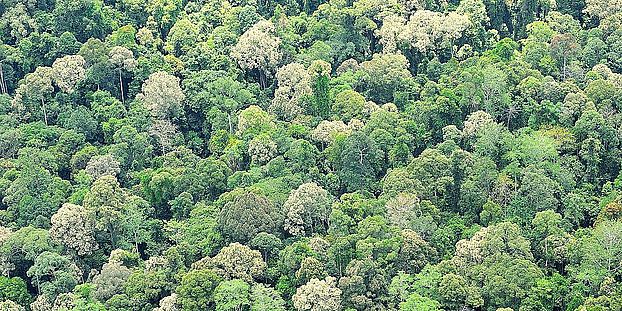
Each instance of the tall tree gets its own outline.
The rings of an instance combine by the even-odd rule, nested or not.
[[[265,89],[268,85],[268,79],[271,75],[273,70],[280,61],[282,56],[280,49],[281,39],[276,36],[275,27],[271,21],[261,20],[254,25],[239,37],[238,43],[231,49],[231,55],[238,63],[241,68],[247,70],[254,70],[258,72],[260,85]]]

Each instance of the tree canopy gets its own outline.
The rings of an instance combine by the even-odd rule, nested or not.
[[[379,311],[621,311],[622,299],[622,0],[222,0],[0,0],[0,311]]]

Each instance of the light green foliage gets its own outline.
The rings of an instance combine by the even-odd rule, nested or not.
[[[251,288],[251,292],[250,296],[252,301],[251,310],[254,311],[282,311],[286,310],[285,306],[285,302],[278,292],[273,289],[262,284],[256,284]]]
[[[619,266],[617,263],[622,255],[620,251],[619,244],[622,240],[620,238],[622,227],[619,221],[613,222],[604,222],[598,225],[591,234],[584,237],[579,240],[576,256],[582,256],[582,260],[578,261],[571,270],[575,274],[577,278],[586,280],[595,286],[599,286],[604,279],[617,271]]]
[[[25,305],[29,303],[32,299],[27,289],[26,284],[23,279],[16,277],[9,278],[7,277],[0,277],[0,291],[2,296],[0,299],[6,301],[11,301],[17,304],[21,305]]]
[[[217,311],[222,311],[238,310],[246,308],[250,305],[250,301],[249,297],[250,287],[247,283],[241,280],[236,279],[222,282],[214,289],[214,299]]]
[[[408,299],[400,304],[400,311],[413,311],[417,310],[426,311],[441,311],[440,304],[436,301],[419,295],[415,293],[408,297]]]

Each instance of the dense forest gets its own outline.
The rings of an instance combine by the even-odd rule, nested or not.
[[[622,0],[288,0],[0,0],[0,311],[340,311],[621,311],[622,303]]]

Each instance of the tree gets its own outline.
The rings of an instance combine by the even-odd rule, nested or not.
[[[409,61],[401,54],[375,54],[371,60],[360,64],[361,68],[359,72],[361,76],[360,85],[360,89],[365,91],[368,98],[380,103],[386,103],[394,100],[394,92],[406,89],[411,81],[412,76],[409,70]]]
[[[437,251],[424,240],[420,236],[417,232],[407,229],[401,232],[403,241],[397,257],[397,266],[403,271],[410,273],[417,273],[426,265],[436,260]]]
[[[124,82],[122,77],[123,71],[131,71],[136,68],[137,64],[134,58],[133,52],[125,47],[120,46],[116,46],[111,48],[109,53],[110,61],[117,70],[119,79],[119,87],[122,105],[125,103],[124,90],[123,86]]]
[[[251,239],[259,232],[275,233],[280,226],[282,220],[279,212],[274,205],[269,199],[262,195],[247,191],[238,194],[230,201],[226,203],[219,213],[218,220],[220,229],[225,237],[230,241],[245,242]]]
[[[315,146],[308,141],[303,139],[299,139],[291,143],[289,149],[285,152],[284,156],[291,168],[295,172],[305,172],[311,170],[316,164],[316,162],[319,152],[316,146]]]
[[[116,21],[109,15],[112,13],[104,9],[104,2],[96,0],[61,0],[54,6],[53,15],[55,27],[59,34],[67,31],[75,33],[77,39],[83,42],[92,37],[101,39],[111,30],[116,28]]]
[[[436,206],[445,206],[449,205],[449,190],[454,181],[449,159],[437,149],[426,149],[406,167],[411,172],[409,177],[419,182],[416,188],[418,197],[429,200]]]
[[[170,30],[167,37],[166,48],[167,50],[177,56],[181,56],[182,54],[186,53],[196,44],[199,34],[199,28],[187,18],[183,18],[178,20],[173,26]]]
[[[484,268],[478,276],[479,280],[482,280],[482,297],[484,301],[484,305],[494,308],[509,306],[518,310],[521,301],[526,298],[538,279],[544,276],[541,270],[532,262],[528,260],[516,258],[512,260],[509,256],[503,255],[495,259],[489,259],[482,264]]]
[[[335,96],[335,99],[331,109],[333,113],[338,115],[343,121],[347,122],[353,119],[363,119],[365,111],[364,113],[366,103],[365,99],[362,95],[357,92],[353,90],[344,90]]]
[[[97,250],[98,246],[95,237],[95,225],[96,221],[93,214],[83,207],[69,203],[65,203],[51,218],[50,236],[56,242],[71,250],[76,252],[79,256],[88,255]]]
[[[220,311],[234,311],[248,308],[251,304],[249,295],[250,293],[250,285],[241,280],[233,279],[234,280],[223,281],[215,288],[214,292],[215,310]]]
[[[64,128],[76,131],[76,133],[83,134],[87,140],[91,140],[95,139],[100,132],[98,123],[94,116],[93,112],[88,108],[84,106],[79,106],[69,111],[64,111],[59,113],[58,120],[58,124]]]
[[[414,293],[409,296],[407,300],[401,303],[400,304],[400,311],[441,311],[440,304],[439,302],[429,298],[420,295],[416,293]]]
[[[536,245],[535,251],[544,259],[544,267],[547,268],[552,264],[556,264],[563,265],[568,258],[568,251],[566,246],[572,242],[569,236],[562,227],[562,216],[559,214],[551,210],[540,212],[537,213],[531,222],[533,230],[532,232],[534,241]]]
[[[51,67],[53,72],[54,81],[59,88],[63,91],[70,94],[73,93],[78,83],[82,81],[85,77],[86,72],[85,67],[86,63],[83,57],[79,55],[70,55],[55,60]]]
[[[46,251],[36,257],[32,266],[27,270],[27,275],[32,278],[33,285],[36,286],[38,293],[46,295],[50,300],[54,300],[60,293],[68,292],[73,289],[77,283],[79,270],[68,258],[57,253]]]
[[[17,303],[10,300],[7,300],[0,302],[0,310],[7,311],[25,311],[26,309]]]
[[[483,300],[477,288],[470,286],[462,276],[451,273],[443,276],[441,281],[439,284],[439,292],[443,306],[450,310],[454,309],[458,310],[467,306],[475,308],[482,306]]]
[[[307,284],[303,285],[296,290],[296,294],[292,298],[293,304],[296,310],[303,311],[301,310],[318,311],[341,310],[341,290],[335,286],[335,280],[331,277],[327,277],[325,280],[311,279]]]
[[[330,101],[329,86],[331,70],[331,64],[321,60],[317,60],[312,62],[308,69],[311,76],[311,88],[313,92],[313,100],[312,102],[311,113],[315,116],[325,119],[330,115]]]
[[[151,28],[155,28],[156,34],[159,37],[164,37],[169,31],[183,10],[183,4],[181,1],[171,0],[157,0],[159,1],[149,2],[142,6],[143,11],[146,11],[153,16]]]
[[[468,240],[460,240],[456,245],[456,256],[464,259],[472,263],[481,263],[486,257],[493,257],[499,253],[509,255],[517,258],[531,260],[533,256],[530,249],[529,241],[522,236],[520,227],[514,223],[508,222],[504,222],[478,230],[473,237]]]
[[[32,300],[32,298],[28,291],[26,283],[22,278],[16,277],[9,278],[2,276],[0,278],[0,300],[5,301],[11,301],[21,305],[28,305]]]
[[[173,293],[169,296],[165,297],[160,300],[159,307],[154,309],[153,311],[177,311],[181,308],[180,307],[177,301],[179,296],[175,293]]]
[[[116,177],[120,172],[120,164],[112,155],[106,154],[108,155],[96,156],[92,157],[88,162],[85,169],[86,173],[90,175],[94,180],[96,180],[103,176],[108,175]]]
[[[251,157],[251,164],[259,166],[267,163],[273,158],[277,155],[277,146],[275,142],[271,139],[269,135],[264,133],[256,136],[248,142],[248,152]]]
[[[318,124],[311,134],[312,139],[320,143],[324,146],[328,145],[334,141],[337,135],[342,134],[349,134],[351,131],[350,127],[343,122],[339,120],[335,121],[330,121],[324,120]]]
[[[115,143],[110,146],[110,154],[114,156],[121,164],[123,171],[138,171],[146,167],[151,159],[153,148],[148,141],[148,136],[144,133],[140,133],[132,126],[125,125],[115,131],[111,141]]]
[[[87,69],[86,74],[86,82],[95,86],[99,89],[104,86],[107,89],[112,86],[111,82],[114,81],[114,72],[112,69],[109,57],[109,51],[110,49],[105,43],[98,39],[91,38],[82,45],[78,54],[82,56],[85,60]]]
[[[34,72],[26,75],[15,92],[12,105],[15,110],[22,118],[26,120],[30,119],[39,120],[43,119],[46,125],[48,124],[48,114],[54,112],[50,104],[54,104],[49,100],[54,90],[52,83],[54,75],[53,69],[49,67],[38,67]]]
[[[303,65],[296,63],[290,63],[278,69],[276,76],[278,82],[278,87],[275,92],[274,97],[269,108],[270,112],[274,113],[282,119],[288,121],[292,120],[297,116],[309,110],[310,107],[306,107],[304,100],[310,97],[312,93],[311,84],[311,77]]]
[[[263,284],[256,284],[252,286],[250,294],[251,304],[251,311],[285,311],[285,302],[278,292],[272,288],[267,286]]]
[[[15,223],[21,226],[29,225],[47,226],[49,222],[50,217],[54,214],[66,197],[69,185],[59,177],[55,176],[47,169],[42,166],[47,160],[45,159],[51,154],[30,149],[22,149],[17,161],[20,171],[16,178],[8,185],[2,202],[7,205],[7,210],[12,213]]]
[[[297,236],[313,235],[315,233],[320,233],[326,230],[331,209],[332,199],[326,190],[312,182],[303,184],[291,192],[283,207],[288,212],[285,221],[285,230],[291,234]]]
[[[138,197],[128,194],[126,190],[122,188],[114,176],[106,175],[96,180],[91,187],[89,192],[84,196],[84,207],[96,218],[96,229],[106,233],[112,249],[116,248],[120,245],[127,245],[130,241],[134,243],[134,247],[138,252],[138,243],[142,242],[145,237],[145,232],[144,211],[146,202]]]
[[[149,134],[157,140],[161,148],[162,155],[166,154],[167,152],[171,150],[174,144],[176,137],[178,133],[177,128],[173,123],[167,120],[155,120],[152,124],[150,129]]]
[[[371,188],[377,176],[382,171],[382,163],[383,155],[381,150],[379,150],[374,141],[362,132],[355,132],[345,140],[339,154],[337,161],[337,172],[340,178],[344,183],[347,189],[352,191]]]
[[[556,196],[559,191],[559,184],[555,181],[544,175],[542,171],[527,171],[523,174],[522,183],[519,192],[520,195],[516,197],[512,203],[514,215],[520,217],[523,221],[527,221],[533,217],[536,212],[550,209],[556,211],[559,201]]]
[[[268,78],[271,74],[273,69],[277,66],[282,56],[280,50],[281,39],[275,36],[275,26],[269,21],[261,20],[254,25],[240,36],[238,41],[231,51],[231,55],[242,69],[249,70],[254,70],[258,72],[260,85],[264,88],[268,86]]]
[[[256,105],[252,105],[247,108],[239,112],[238,122],[237,126],[238,130],[237,133],[243,137],[248,136],[254,136],[259,134],[266,133],[274,129],[275,125],[273,120],[273,116],[269,114],[265,111]]]
[[[154,118],[171,120],[179,116],[182,110],[182,102],[184,101],[185,97],[180,86],[180,79],[163,71],[159,71],[150,75],[148,79],[143,83],[142,90],[142,97],[146,107]]]
[[[159,256],[154,256],[145,262],[146,269],[135,269],[134,271],[125,282],[124,298],[128,299],[132,303],[120,301],[126,310],[132,305],[145,305],[151,307],[172,290],[174,285],[169,282],[170,278],[174,276],[171,270],[176,268],[169,265],[175,262],[168,262]],[[115,295],[109,301],[114,300],[120,295]],[[209,283],[209,280],[204,281]]]
[[[123,265],[123,263],[111,257],[108,262],[103,265],[101,269],[101,272],[94,277],[92,282],[95,287],[94,297],[101,301],[105,301],[109,299],[114,295],[122,293],[126,282],[132,273],[128,268]]]
[[[406,19],[402,16],[394,14],[391,14],[383,18],[381,28],[375,30],[375,34],[379,37],[379,40],[382,45],[383,51],[386,54],[396,53],[398,50],[398,44],[402,42],[400,35],[405,29],[406,23]]]
[[[281,249],[283,245],[281,239],[272,234],[264,232],[260,232],[249,242],[249,246],[255,249],[258,249],[262,254],[265,262],[269,262],[270,257],[277,254],[279,249]]]
[[[10,276],[11,272],[17,268],[20,273],[23,273],[28,267],[37,257],[41,253],[54,250],[53,244],[47,230],[27,226],[19,229],[5,237],[0,247],[0,266],[2,274],[6,276]]]
[[[296,271],[295,275],[297,280],[299,284],[303,284],[309,281],[314,278],[319,279],[324,279],[327,275],[325,266],[317,259],[313,257],[305,257],[300,263],[300,268]]]
[[[622,222],[618,221],[605,221],[596,226],[590,233],[579,240],[576,256],[581,259],[570,266],[569,269],[575,277],[591,285],[594,289],[599,287],[605,278],[609,276],[618,274],[622,267],[619,264],[622,259],[622,249],[619,247],[622,242]]]
[[[210,131],[215,131],[220,129],[226,130],[232,135],[235,131],[237,110],[256,103],[254,89],[244,83],[233,78],[221,71],[205,71],[194,72],[182,82],[182,86],[187,97],[187,103],[189,107],[194,113],[205,117],[204,127],[209,126]],[[217,113],[221,113],[225,114],[224,120],[209,117]]]
[[[409,193],[400,193],[386,201],[387,217],[391,223],[403,229],[411,229],[415,231],[424,238],[429,237],[436,229],[438,225],[438,218],[440,212],[437,207],[432,204],[428,201],[421,201],[415,194]]]
[[[620,2],[616,0],[612,1],[592,0],[585,0],[585,7],[584,12],[593,18],[597,20],[602,20],[619,12],[620,12]]]
[[[417,52],[424,54],[431,50],[440,50],[444,49],[448,50],[453,57],[454,46],[455,42],[462,37],[471,26],[471,22],[467,16],[459,14],[455,12],[451,12],[446,15],[439,12],[434,12],[427,10],[418,10],[413,13],[406,25],[406,29],[401,35],[405,42],[409,43]]]
[[[551,52],[554,58],[560,63],[561,63],[562,79],[566,79],[568,76],[567,68],[569,63],[578,55],[580,47],[576,40],[572,34],[561,34],[556,36],[551,39]]]
[[[509,306],[517,309],[520,303],[529,293],[536,280],[544,276],[542,272],[534,263],[529,241],[522,236],[518,225],[506,222],[480,229],[470,240],[462,240],[456,243],[455,256],[451,259],[452,265],[465,267],[453,270],[469,282],[475,282],[475,286],[481,288],[481,298],[478,297],[477,292],[472,289],[466,289],[467,299],[466,305],[477,306],[485,305],[492,309],[505,306]],[[454,300],[458,298],[451,295],[460,293],[453,290],[447,290],[445,299]],[[453,279],[452,284],[459,280]],[[450,279],[445,284],[449,286]]]
[[[248,246],[237,243],[232,243],[228,246],[223,248],[217,255],[210,259],[207,259],[207,266],[211,268],[220,276],[227,280],[236,279],[240,279],[248,283],[252,283],[254,279],[258,279],[263,276],[266,265],[259,251],[251,250]]]
[[[222,280],[221,278],[212,271],[208,269],[203,269],[199,270],[192,270],[183,275],[179,286],[177,287],[176,292],[178,296],[177,300],[182,310],[193,311],[206,310],[213,306],[213,294],[214,290]]]

